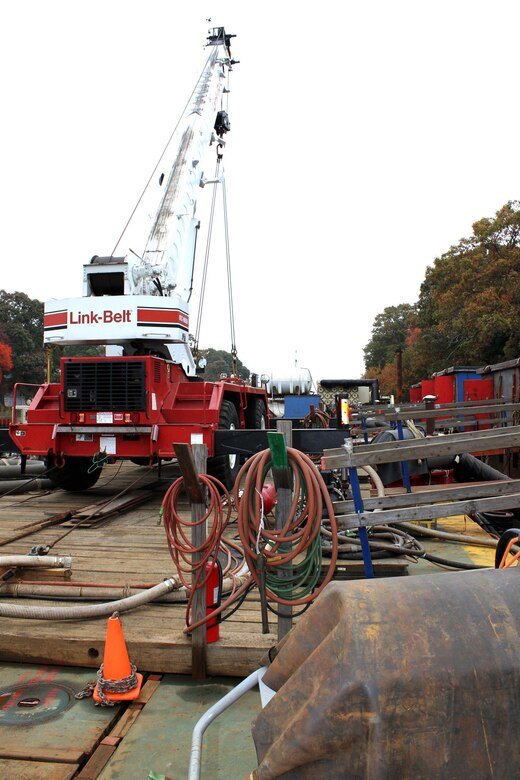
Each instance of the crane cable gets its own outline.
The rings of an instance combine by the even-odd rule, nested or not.
[[[222,184],[224,231],[229,312],[232,365],[233,376],[238,376],[238,363],[236,343],[231,264],[230,255],[229,224],[227,204],[226,184],[224,174],[220,178],[220,164],[223,155],[222,145],[217,142],[217,159],[214,179]],[[214,186],[211,201],[204,261],[201,284],[201,290],[197,314],[194,338],[194,352],[197,357],[198,351],[206,287],[216,201],[216,186]],[[226,111],[229,103],[229,71],[227,77],[228,88],[225,92],[226,96]],[[223,107],[223,100],[220,105]]]
[[[152,181],[171,142],[174,137],[181,122],[188,108],[199,85],[200,79],[205,70],[208,66],[212,58],[216,58],[217,50],[215,49],[209,55],[201,71],[196,83],[168,140],[155,166],[150,175],[148,180],[131,213],[112,251],[112,256],[115,256],[117,249],[123,238],[138,208]]]
[[[224,219],[226,259],[227,277],[230,325],[231,349],[233,372],[234,376],[238,376],[238,367],[234,315],[234,310],[232,286],[232,279],[230,255],[229,231],[227,205],[226,188],[225,178],[223,176],[222,183]]]
[[[202,321],[202,317],[205,295],[208,271],[209,258],[210,252],[215,210],[216,194],[216,187],[213,187],[208,225],[208,231],[207,235],[203,269],[201,283],[201,289],[198,307],[194,337],[194,351],[197,356]],[[220,160],[217,156],[217,160],[214,179],[218,179],[220,166]]]
[[[280,604],[297,606],[307,604],[314,600],[332,578],[335,570],[338,549],[337,528],[332,502],[321,474],[308,456],[288,446],[287,451],[293,482],[292,501],[287,517],[281,529],[273,528],[263,513],[262,489],[272,467],[270,450],[260,452],[248,459],[239,472],[234,488],[235,503],[238,507],[238,529],[248,567],[255,582],[261,588],[265,587],[267,598]],[[322,515],[327,513],[332,534],[329,567],[322,581],[318,585],[322,572],[321,542],[320,538]],[[243,491],[239,501],[239,486]]]
[[[232,365],[232,373],[238,377],[238,360],[237,356],[232,279],[230,252],[229,227],[225,178],[219,176],[220,170],[221,153],[217,152],[217,160],[214,179],[219,180],[222,185],[223,205],[225,250],[230,329]],[[209,259],[213,230],[216,201],[216,186],[214,186],[211,200],[204,260],[201,283],[201,290],[197,314],[194,338],[195,345],[194,350],[197,355],[200,336],[208,272]]]

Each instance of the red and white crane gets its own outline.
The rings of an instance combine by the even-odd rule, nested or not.
[[[215,150],[218,168],[225,144],[223,136],[231,127],[222,101],[233,64],[230,43],[232,37],[221,27],[212,29],[207,42],[208,58],[169,146],[172,161],[167,174],[159,177],[161,197],[144,250],[140,255],[131,250],[124,256],[95,256],[83,269],[83,297],[51,301],[44,306],[44,340],[45,346],[106,345],[105,357],[61,357],[59,383],[45,382],[37,390],[27,412],[27,422],[10,424],[10,435],[22,454],[46,456],[56,484],[68,490],[81,490],[94,485],[101,471],[95,465],[109,458],[127,458],[139,463],[158,462],[175,457],[174,443],[204,442],[208,448],[208,468],[230,488],[239,466],[237,456],[214,455],[214,431],[218,429],[264,428],[268,419],[266,391],[233,377],[217,382],[205,382],[197,374],[189,336],[189,305],[198,224],[197,203],[201,187],[210,182],[217,185],[219,180],[205,178],[204,167],[211,146]]]

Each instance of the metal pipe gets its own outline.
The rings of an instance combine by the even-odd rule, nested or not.
[[[27,461],[24,473],[22,475],[21,465],[20,463],[6,464],[0,464],[0,478],[1,480],[13,477],[19,477],[26,478],[38,474],[42,474],[46,469],[45,464],[41,461]]]
[[[152,585],[107,585],[99,583],[65,582],[11,582],[3,587],[2,593],[15,597],[37,598],[41,599],[46,597],[71,599],[110,600],[125,598],[152,587]],[[186,602],[189,595],[185,587],[177,583],[177,588],[155,600],[162,603],[175,603]],[[239,581],[228,578],[223,581],[222,594],[232,591],[234,584],[236,589],[250,578],[242,577]]]
[[[212,706],[197,722],[193,730],[189,771],[188,780],[200,780],[200,775],[202,752],[202,740],[204,732],[214,719],[239,699],[261,681],[268,667],[262,667],[252,673]]]
[[[33,555],[2,555],[0,558],[0,568],[9,567],[7,568],[16,567],[31,568],[35,567],[52,568],[65,568],[70,569],[72,566],[72,556],[57,556],[45,555],[41,556]]]
[[[0,481],[0,493],[12,493],[18,495],[33,490],[50,490],[56,487],[55,483],[48,479],[34,478],[30,478],[23,480],[25,479],[6,480]]]
[[[121,612],[127,611],[148,603],[177,588],[179,583],[170,578],[143,592],[126,598],[101,604],[85,605],[66,607],[51,607],[20,605],[15,605],[0,603],[0,617],[6,617],[49,620],[66,620],[94,618],[109,615],[116,611]]]
[[[1,592],[12,597],[43,599],[47,597],[52,598],[61,598],[69,600],[102,600],[100,601],[123,599],[152,587],[152,585],[106,584],[90,582],[42,582],[28,581],[19,582],[12,581],[4,585]],[[188,593],[185,587],[177,583],[177,588],[154,600],[158,603],[185,603],[188,599]],[[233,590],[233,585],[237,588],[249,579],[247,576],[234,581],[230,578],[224,579],[222,591],[224,595]]]

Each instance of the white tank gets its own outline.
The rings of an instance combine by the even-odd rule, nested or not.
[[[275,375],[271,375],[266,387],[268,393],[273,396],[294,395],[304,395],[312,392],[313,382],[311,374],[308,369],[304,369],[289,376]]]

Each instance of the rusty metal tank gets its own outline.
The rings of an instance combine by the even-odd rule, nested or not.
[[[408,578],[355,581],[330,584],[282,643],[263,681],[277,692],[252,725],[258,761],[257,780],[290,780],[351,778],[357,780],[482,780],[520,777],[520,572],[514,569],[435,574]]]

